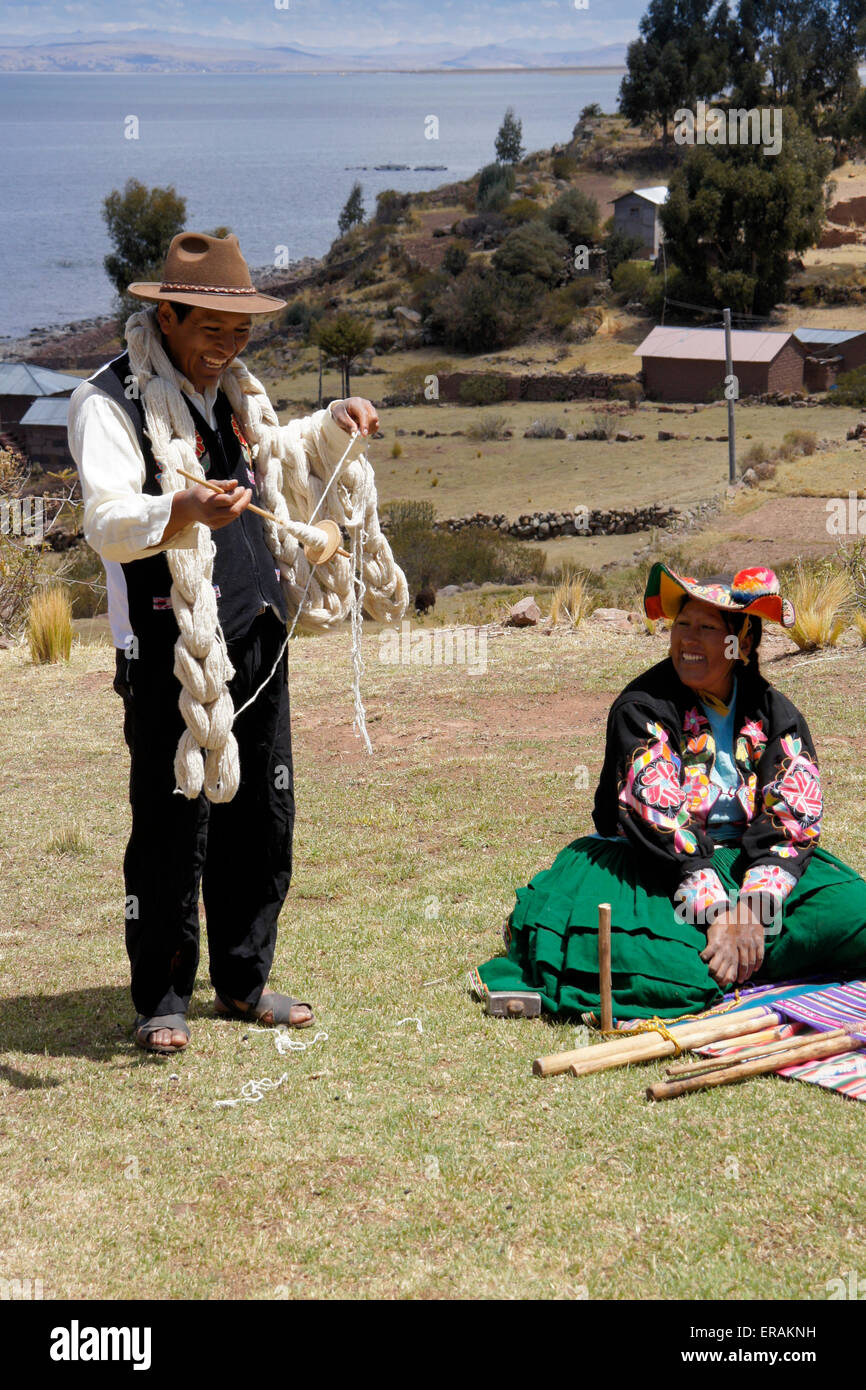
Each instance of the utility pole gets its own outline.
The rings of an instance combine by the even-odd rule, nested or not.
[[[726,370],[725,393],[727,400],[729,476],[729,485],[733,485],[736,481],[734,402],[738,394],[738,384],[733,374],[731,331],[731,312],[729,308],[724,308],[723,313],[725,336]]]

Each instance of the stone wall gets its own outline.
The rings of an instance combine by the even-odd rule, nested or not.
[[[473,379],[494,376],[502,381],[505,391],[504,400],[546,401],[568,401],[593,398],[607,399],[616,397],[620,388],[627,384],[640,385],[640,375],[574,372],[570,373],[524,374],[454,372],[438,375],[439,399],[445,403],[463,403],[465,398],[461,393],[461,385]]]
[[[549,511],[524,514],[511,522],[502,514],[491,515],[478,512],[472,515],[438,521],[434,525],[435,529],[457,532],[467,528],[494,529],[522,540],[543,541],[559,536],[623,534],[670,526],[678,516],[676,509],[654,505],[642,508],[574,511]]]

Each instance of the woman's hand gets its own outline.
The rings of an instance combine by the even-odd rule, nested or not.
[[[722,989],[728,989],[735,983],[742,984],[752,976],[764,960],[764,926],[745,901],[739,901],[736,907],[719,915],[708,929],[706,947],[701,953],[701,959],[707,963],[710,973]]]
[[[333,418],[345,431],[351,433],[354,429],[366,436],[372,435],[378,430],[379,418],[376,409],[368,399],[357,397],[353,397],[331,403],[330,410]]]

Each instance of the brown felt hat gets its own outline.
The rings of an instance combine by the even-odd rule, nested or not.
[[[193,306],[235,313],[266,314],[284,308],[286,301],[259,292],[252,284],[248,266],[241,253],[236,235],[230,234],[224,238],[216,238],[203,233],[183,232],[173,238],[166,257],[162,283],[137,282],[128,286],[128,293],[137,298],[149,301],[175,301]]]

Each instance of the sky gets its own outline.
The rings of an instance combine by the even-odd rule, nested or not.
[[[537,49],[568,44],[580,49],[633,40],[648,0],[580,0],[581,8],[572,0],[147,0],[140,6],[118,6],[115,0],[4,0],[0,18],[0,42],[45,42],[82,35],[120,38],[124,32],[141,28],[178,36],[201,34],[217,39],[326,48],[334,39],[344,52],[353,34],[359,49],[366,52],[398,41],[423,44],[446,41],[465,47],[519,39],[530,40]]]

